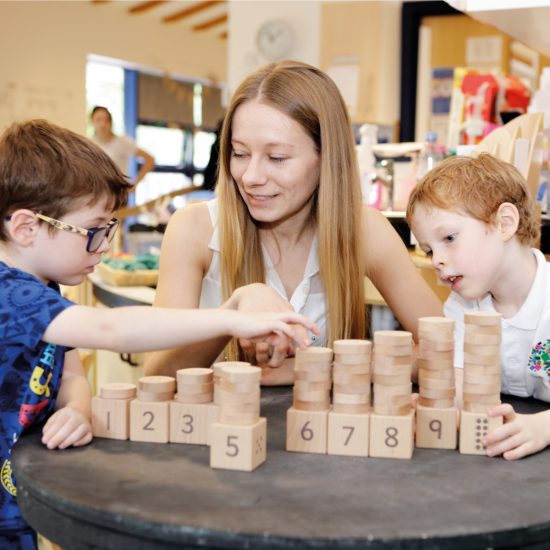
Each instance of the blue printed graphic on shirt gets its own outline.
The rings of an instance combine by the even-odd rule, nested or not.
[[[11,468],[11,450],[23,431],[32,425],[45,419],[54,409],[62,373],[65,353],[68,348],[43,342],[42,337],[49,324],[61,311],[74,304],[62,297],[56,284],[46,285],[31,275],[16,269],[12,269],[0,262],[0,483],[0,531],[27,527],[16,504],[16,489]]]

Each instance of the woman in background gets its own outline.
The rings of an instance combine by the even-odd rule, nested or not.
[[[129,162],[132,157],[136,156],[143,159],[143,163],[138,173],[135,178],[131,183],[135,185],[145,177],[145,175],[153,169],[155,165],[154,158],[147,152],[137,146],[136,142],[127,136],[118,136],[113,133],[112,128],[112,115],[106,107],[100,106],[95,106],[92,111],[91,116],[91,121],[94,127],[94,135],[91,139],[103,149],[116,164],[123,174],[128,174],[129,170]]]

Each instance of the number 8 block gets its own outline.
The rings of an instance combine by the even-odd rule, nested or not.
[[[411,408],[410,414],[399,416],[389,416],[372,413],[370,416],[370,448],[369,455],[372,457],[393,458],[408,459],[412,458],[414,443],[414,412]]]

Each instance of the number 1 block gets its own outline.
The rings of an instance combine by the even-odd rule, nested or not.
[[[145,402],[137,400],[132,400],[130,404],[130,440],[134,441],[164,443],[168,443],[169,439],[169,401],[157,402]]]
[[[423,448],[452,449],[457,449],[457,436],[458,412],[456,408],[443,408],[445,409],[425,407],[421,405],[417,405],[416,412],[416,448]]]
[[[287,412],[287,426],[286,451],[326,454],[327,450],[328,411],[305,411],[296,409],[292,406]]]
[[[485,448],[482,442],[483,438],[491,431],[504,423],[502,417],[490,417],[486,414],[482,413],[472,412],[462,410],[460,417],[459,453],[464,454],[486,455]]]
[[[262,417],[253,425],[233,425],[216,422],[211,425],[210,434],[211,438],[210,445],[210,467],[215,468],[244,471],[252,471],[266,461],[266,450],[267,428],[266,419]]]
[[[328,415],[328,439],[327,450],[328,454],[339,455],[367,457],[369,448],[369,414],[351,414],[337,413],[330,411]]]
[[[373,413],[370,416],[370,448],[369,453],[371,457],[391,458],[408,459],[412,458],[414,443],[414,412],[411,408],[410,414],[399,416],[393,416],[381,415]]]
[[[129,436],[129,421],[130,399],[105,399],[95,395],[92,399],[92,429],[94,437],[127,440]]]

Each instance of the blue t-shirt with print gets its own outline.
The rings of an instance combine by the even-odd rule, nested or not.
[[[42,342],[42,336],[53,319],[73,303],[60,295],[59,286],[54,283],[47,285],[31,275],[17,269],[13,269],[0,262],[0,482],[0,533],[29,528],[17,507],[15,482],[11,472],[11,450],[23,431],[33,424],[43,421],[54,409],[62,375],[66,347]]]

